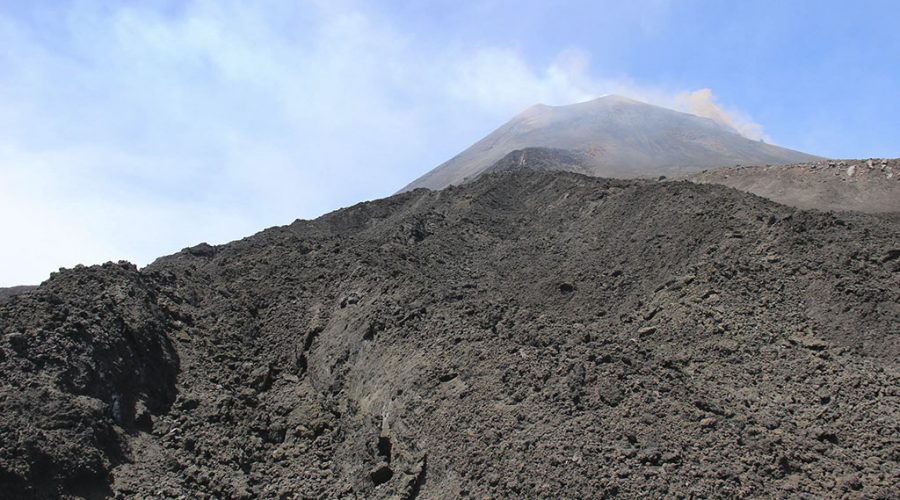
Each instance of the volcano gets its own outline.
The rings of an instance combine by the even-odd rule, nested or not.
[[[730,127],[713,120],[641,102],[620,96],[610,95],[586,102],[563,106],[536,105],[527,109],[461,153],[407,185],[402,191],[418,188],[440,189],[473,180],[510,152],[526,148],[552,148],[573,151],[583,157],[581,173],[601,177],[628,178],[686,174],[717,167],[740,165],[778,165],[817,161],[819,157],[746,138]]]

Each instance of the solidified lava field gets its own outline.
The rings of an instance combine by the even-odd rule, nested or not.
[[[126,262],[63,270],[35,289],[0,300],[0,491],[4,497],[389,498],[519,497],[523,498],[804,496],[897,497],[900,474],[900,223],[884,217],[799,210],[726,187],[682,182],[607,180],[569,173],[525,171],[486,174],[470,184],[438,191],[420,189],[283,226],[223,246],[196,245],[139,270]]]

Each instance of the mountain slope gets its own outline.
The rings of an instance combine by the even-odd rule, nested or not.
[[[688,177],[695,182],[721,184],[771,199],[781,203],[802,208],[813,208],[821,210],[850,210],[871,213],[900,214],[900,160],[896,159],[825,161],[783,166],[752,166],[723,168],[701,172]]]
[[[900,217],[900,159],[870,159],[862,160],[823,161],[784,165],[724,167],[676,177],[694,182],[724,185],[770,199],[783,204],[799,208],[835,211],[854,211]],[[545,148],[523,148],[509,153],[480,174],[521,170],[564,171],[592,175],[590,155],[579,151]]]
[[[437,189],[471,180],[511,151],[529,147],[540,147],[576,150],[588,156],[591,176],[628,178],[694,172],[707,168],[745,164],[759,165],[796,163],[818,159],[814,156],[744,138],[733,130],[711,120],[616,96],[607,96],[589,102],[557,107],[541,105],[531,107],[461,153],[406,186],[403,191],[422,187]]]
[[[895,424],[899,419],[900,225],[867,215],[803,212],[721,186],[679,182],[617,181],[563,173],[521,171],[485,175],[469,185],[438,191],[417,190],[274,229],[222,246],[197,245],[139,270],[124,263],[62,271],[33,291],[0,304],[0,491],[13,498],[59,494],[177,497],[385,498],[655,496],[891,496],[900,480]]]
[[[0,300],[20,294],[27,293],[35,287],[33,286],[22,285],[24,286],[0,287]]]

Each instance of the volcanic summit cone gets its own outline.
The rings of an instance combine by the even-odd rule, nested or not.
[[[821,159],[816,156],[745,138],[732,128],[709,119],[613,95],[586,102],[563,106],[536,105],[529,108],[461,153],[406,186],[403,191],[422,187],[438,189],[472,180],[510,152],[520,149],[537,147],[571,150],[582,156],[580,173],[594,176],[626,178],[684,174],[710,168],[727,166],[801,163]]]

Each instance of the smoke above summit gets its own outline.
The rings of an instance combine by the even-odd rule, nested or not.
[[[755,140],[759,140],[764,138],[762,125],[754,122],[740,112],[728,111],[719,105],[711,89],[705,88],[696,91],[683,93],[676,96],[675,108],[703,117],[708,118],[733,129],[745,137]]]
[[[745,113],[720,104],[712,89],[671,89],[661,86],[644,85],[627,76],[607,77],[599,76],[591,69],[590,54],[578,49],[571,49],[561,52],[554,61],[543,67],[531,66],[512,50],[484,49],[475,52],[471,57],[462,59],[452,74],[456,77],[447,84],[451,93],[458,100],[473,100],[484,108],[512,114],[532,104],[565,105],[583,102],[607,95],[618,95],[711,119],[734,130],[747,138],[755,140],[766,138],[761,124],[755,122]]]

